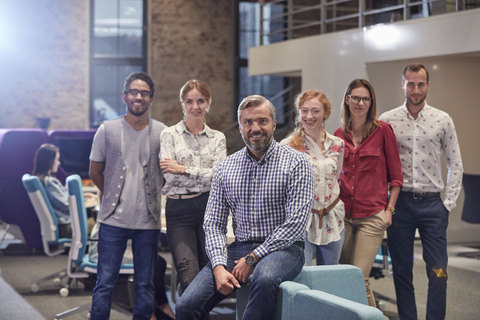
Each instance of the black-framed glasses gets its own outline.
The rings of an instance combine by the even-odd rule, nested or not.
[[[362,100],[365,105],[369,105],[371,103],[372,99],[373,98],[367,97],[363,97],[351,95],[346,95],[356,104],[360,103]]]
[[[136,97],[140,92],[140,94],[143,98],[150,97],[152,92],[144,90],[140,91],[135,89],[130,89],[125,92],[133,97]]]

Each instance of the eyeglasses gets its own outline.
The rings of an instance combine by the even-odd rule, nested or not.
[[[350,95],[346,95],[351,99],[352,99],[355,104],[359,104],[362,100],[365,105],[369,105],[371,103],[372,99],[373,98],[367,97],[362,97]]]
[[[140,92],[140,95],[144,98],[151,96],[151,92],[149,91],[144,90],[140,91],[135,89],[130,89],[126,91],[126,93],[131,95],[132,97],[136,97]]]

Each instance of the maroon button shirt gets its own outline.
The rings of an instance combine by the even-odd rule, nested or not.
[[[346,138],[342,128],[338,128],[333,135],[342,138],[345,142],[345,147],[343,168],[340,178],[340,198],[345,203],[346,218],[363,218],[368,217],[379,212],[387,207],[389,187],[399,186],[403,187],[403,180],[402,169],[395,135],[391,126],[385,122],[379,121],[381,127],[377,127],[374,131],[355,148],[353,143],[351,134],[347,133],[348,138]]]

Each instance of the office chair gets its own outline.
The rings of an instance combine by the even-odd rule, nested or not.
[[[65,252],[66,248],[70,246],[71,240],[70,238],[59,238],[58,223],[55,213],[46,193],[43,185],[38,177],[28,174],[22,175],[22,182],[27,192],[40,223],[43,248],[46,255],[51,256],[56,256]],[[66,269],[37,280],[31,287],[32,292],[38,292],[40,284],[54,278],[54,285],[60,285],[61,279],[67,277]]]
[[[480,175],[468,174],[463,173],[463,180],[464,202],[461,220],[468,223],[479,224],[480,222],[480,210],[479,212],[480,204]],[[480,259],[480,251],[476,250],[477,251],[466,252],[462,252],[456,254],[459,256],[470,258]]]
[[[87,214],[84,201],[82,182],[79,175],[72,175],[67,177],[66,182],[67,189],[69,196],[69,208],[72,222],[72,245],[69,254],[67,272],[69,277],[67,285],[61,289],[61,296],[68,296],[71,283],[75,279],[87,278],[91,274],[97,274],[97,263],[91,260],[87,251],[88,239],[88,231]],[[56,315],[56,319],[61,319],[91,309],[91,303],[89,303],[69,310]],[[122,263],[120,271],[120,274],[134,274],[133,263]],[[134,286],[128,287],[131,306],[133,304],[133,294]],[[125,313],[125,309],[113,303],[111,307]]]
[[[387,240],[385,237],[381,246],[376,256],[370,273],[370,277],[372,277],[376,280],[380,279],[385,277],[385,272],[389,273],[391,270],[392,264],[389,252],[388,251]],[[376,291],[372,290],[378,308],[383,311],[384,307],[383,305],[383,301],[391,303],[396,305],[397,303],[395,299],[382,294]]]

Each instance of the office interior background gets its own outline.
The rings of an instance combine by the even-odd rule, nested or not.
[[[125,77],[132,71],[146,70],[155,80],[156,90],[150,116],[171,126],[183,118],[177,92],[187,80],[194,78],[206,81],[213,93],[213,102],[207,120],[211,127],[226,132],[230,153],[243,146],[236,123],[236,108],[243,97],[256,93],[275,98],[274,103],[278,110],[278,131],[286,135],[292,122],[291,97],[303,89],[320,89],[332,100],[333,113],[325,126],[330,133],[340,125],[340,106],[345,88],[353,78],[366,78],[371,81],[377,94],[379,114],[404,103],[400,74],[407,63],[422,62],[429,68],[431,85],[427,99],[428,103],[449,113],[454,118],[461,147],[465,173],[480,174],[478,138],[480,134],[479,118],[480,54],[480,9],[465,10],[468,1],[425,1],[428,13],[405,20],[391,13],[383,23],[375,25],[371,17],[356,25],[329,22],[320,32],[319,27],[295,38],[290,35],[268,36],[259,34],[276,26],[265,21],[261,32],[259,18],[285,11],[285,7],[263,6],[255,1],[221,0],[89,0],[75,1],[53,0],[0,1],[0,128],[90,129],[98,127],[102,120],[124,113],[125,107],[121,100],[121,91]],[[448,238],[450,243],[479,242],[480,226],[462,222],[463,192],[451,214]],[[358,1],[333,1],[339,3],[337,9],[331,7],[327,13],[343,8],[358,9]],[[304,0],[293,2],[305,5],[315,5],[323,1]],[[377,1],[362,1],[371,11]]]

